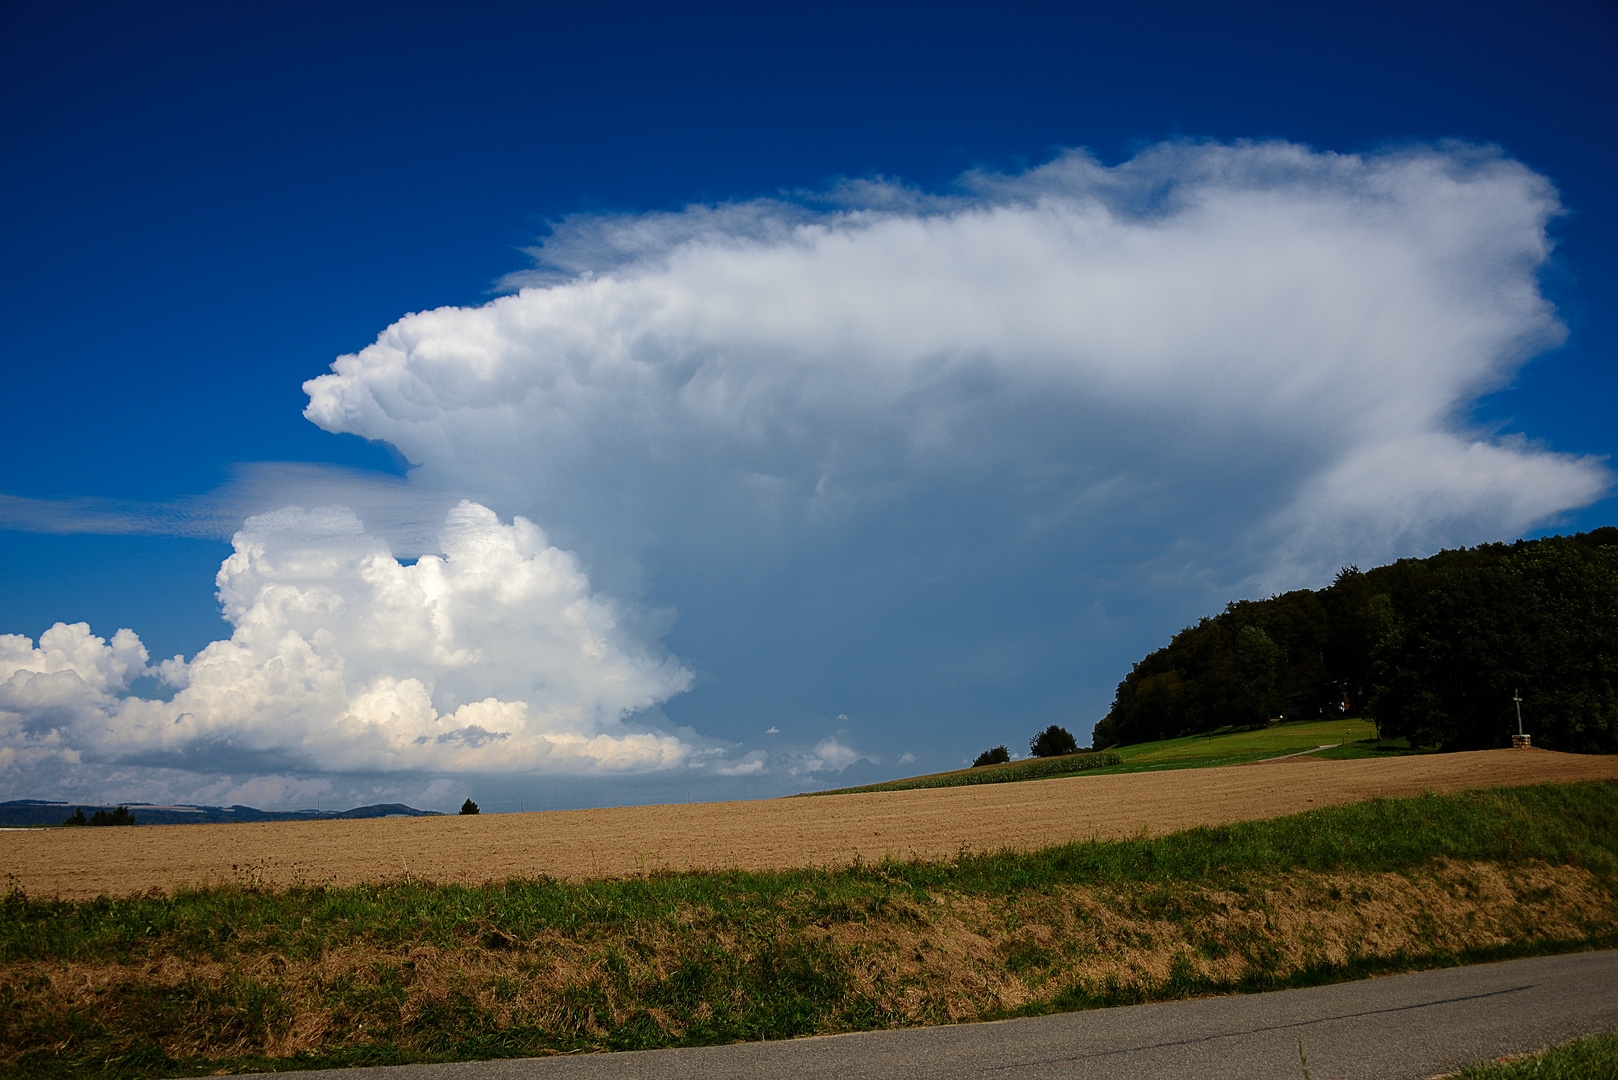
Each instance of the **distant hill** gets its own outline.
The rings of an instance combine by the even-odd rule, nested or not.
[[[439,812],[416,809],[400,803],[377,804],[338,811],[308,809],[288,811],[267,811],[247,806],[237,805],[231,807],[126,803],[137,825],[310,820],[440,816]],[[77,808],[82,808],[88,817],[98,810],[113,810],[113,805],[49,801],[28,799],[0,802],[0,826],[60,825]]]

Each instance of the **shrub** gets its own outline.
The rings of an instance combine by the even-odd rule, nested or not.
[[[1010,761],[1009,749],[1005,746],[1001,745],[985,751],[976,757],[973,763],[973,768],[996,764],[1006,763]]]
[[[480,813],[478,804],[468,797],[463,804],[459,812],[462,815],[476,815]]]
[[[89,823],[83,811],[82,806],[75,809],[74,813],[64,820],[62,824],[65,826],[84,826]]]
[[[1030,742],[1030,753],[1036,757],[1053,757],[1073,754],[1079,752],[1076,740],[1068,731],[1058,725],[1052,725],[1033,737]]]
[[[132,826],[136,824],[134,816],[125,805],[118,805],[114,811],[99,809],[88,819],[88,824],[92,826]],[[83,823],[81,807],[76,815],[78,820],[69,820],[74,824]]]

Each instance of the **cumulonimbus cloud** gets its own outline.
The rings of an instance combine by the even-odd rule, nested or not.
[[[621,607],[595,594],[577,560],[524,518],[504,525],[485,507],[465,501],[450,512],[439,539],[442,553],[404,566],[348,509],[286,510],[248,520],[218,574],[219,599],[235,633],[186,660],[180,656],[149,668],[145,647],[127,628],[105,641],[83,624],[56,624],[35,642],[18,635],[0,636],[0,770],[79,762],[215,763],[224,758],[315,771],[628,771],[666,768],[685,761],[693,748],[675,734],[625,728],[623,719],[667,700],[690,685],[691,672],[626,633]],[[132,681],[153,674],[177,689],[167,701],[129,695]]]
[[[564,529],[591,550],[630,538],[646,546],[793,552],[895,509],[950,501],[957,522],[994,521],[1002,534],[1048,529],[1091,544],[1098,530],[1149,531],[1139,561],[1180,547],[1225,581],[1296,576],[1417,547],[1507,535],[1600,497],[1611,480],[1599,463],[1469,431],[1466,410],[1564,332],[1536,284],[1559,200],[1546,179],[1494,151],[1466,146],[1419,147],[1372,155],[1321,154],[1296,145],[1166,144],[1110,169],[1077,152],[1017,176],[968,175],[955,195],[932,197],[880,182],[844,188],[830,206],[782,201],[564,224],[548,246],[558,263],[529,286],[477,308],[447,308],[410,315],[309,383],[307,417],[326,429],[393,443],[431,487],[475,491]]]
[[[1509,536],[1603,496],[1612,480],[1602,463],[1472,429],[1468,411],[1565,332],[1538,286],[1560,202],[1547,179],[1491,149],[1449,144],[1347,156],[1286,144],[1168,144],[1110,168],[1077,151],[1017,175],[970,174],[942,196],[872,180],[809,196],[562,222],[513,292],[481,306],[411,313],[307,385],[307,417],[325,429],[389,442],[415,464],[408,483],[357,485],[351,511],[281,512],[250,520],[218,580],[233,637],[152,669],[132,633],[102,640],[81,625],[0,640],[0,768],[34,761],[253,762],[258,771],[652,770],[704,760],[721,776],[846,766],[854,752],[834,738],[767,756],[703,757],[691,738],[624,722],[689,687],[693,675],[654,646],[662,630],[602,593],[705,605],[706,647],[756,658],[745,676],[769,680],[799,662],[865,687],[912,679],[933,718],[959,707],[949,679],[1002,688],[1071,679],[1077,622],[1042,616],[1070,640],[1026,648],[1029,597],[1054,610],[1099,611],[1102,588],[1197,581],[1212,593],[1316,583],[1337,567]],[[0,513],[52,527],[158,528],[123,507],[10,504]],[[405,566],[394,554],[425,543],[415,519],[461,498],[435,555]],[[129,696],[131,679],[154,670],[177,686],[170,701]],[[742,704],[732,733],[788,717]],[[284,480],[261,476],[237,501],[280,497]],[[343,477],[330,475],[322,501],[342,502]],[[813,651],[843,633],[859,639],[841,652]]]

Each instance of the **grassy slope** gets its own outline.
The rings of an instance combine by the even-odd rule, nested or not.
[[[952,860],[758,873],[665,874],[625,881],[513,881],[476,888],[403,881],[343,889],[303,888],[273,893],[235,887],[182,892],[177,896],[62,904],[11,894],[0,906],[0,1069],[15,1076],[152,1076],[246,1068],[292,1068],[698,1044],[975,1019],[1239,990],[1262,990],[1444,964],[1618,943],[1618,782],[1506,789],[1333,807],[1281,819],[1119,842],[1077,843],[1034,853],[1001,852]]]
[[[1098,771],[1120,763],[1121,755],[1110,752],[1084,753],[1021,760],[918,776],[875,784],[807,793],[802,796],[812,796],[970,786],[1051,778]]]
[[[1128,772],[1202,767],[1245,763],[1313,749],[1318,746],[1336,744],[1346,747],[1375,738],[1375,727],[1369,720],[1351,718],[1331,720],[1284,722],[1262,730],[1226,729],[1207,734],[1113,748],[1124,760],[1124,765],[1106,772]]]
[[[1378,758],[1440,753],[1436,747],[1413,747],[1406,738],[1394,738],[1382,739],[1368,738],[1363,740],[1319,751],[1315,756],[1328,759]]]
[[[1121,764],[1092,768],[1052,769],[1039,778],[1076,774],[1097,775],[1242,764],[1334,744],[1338,747],[1320,752],[1322,756],[1343,757],[1385,756],[1412,752],[1401,742],[1377,743],[1372,722],[1356,718],[1325,721],[1284,722],[1263,730],[1223,729],[1213,733],[1112,748],[1108,752],[1122,758]],[[1028,769],[1071,761],[1078,767],[1090,755],[1082,754],[1065,758],[1025,760],[901,779],[889,782],[806,794],[825,795],[959,785],[1036,778],[1022,774]]]
[[[1548,1049],[1542,1053],[1525,1057],[1473,1066],[1454,1074],[1455,1080],[1618,1080],[1618,1033],[1606,1033]]]

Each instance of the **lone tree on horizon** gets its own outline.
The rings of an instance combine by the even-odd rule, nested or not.
[[[1006,763],[1010,761],[1009,749],[1005,746],[1001,745],[982,752],[973,762],[973,768],[995,764]]]
[[[480,813],[478,804],[468,797],[463,804],[459,812],[462,815],[476,815]]]
[[[1030,742],[1030,753],[1035,757],[1049,757],[1073,754],[1078,752],[1077,740],[1065,729],[1054,724],[1033,737]]]

